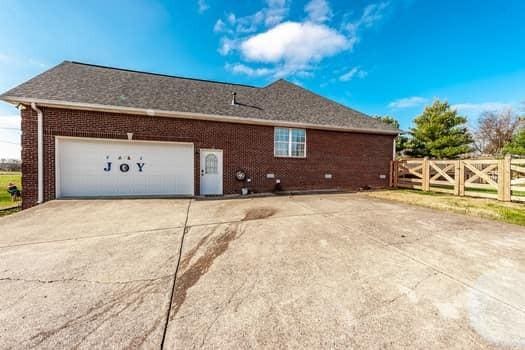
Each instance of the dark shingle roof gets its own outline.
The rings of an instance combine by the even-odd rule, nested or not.
[[[212,115],[230,116],[270,121],[306,124],[348,129],[371,129],[380,132],[396,132],[396,129],[364,114],[322,97],[284,80],[279,80],[262,88],[245,85],[217,82],[126,70],[66,61],[1,95],[0,98],[13,102],[19,99],[31,99],[102,105],[175,112],[185,112]],[[236,93],[238,105],[231,105],[232,92]]]

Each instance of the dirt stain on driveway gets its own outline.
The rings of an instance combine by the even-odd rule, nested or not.
[[[212,242],[209,242],[214,231],[202,238],[195,247],[188,252],[181,261],[181,268],[184,272],[176,279],[175,291],[172,304],[170,320],[174,318],[183,304],[186,298],[188,290],[198,282],[201,277],[207,273],[217,258],[227,251],[230,243],[243,234],[239,232],[238,224],[233,224],[228,226],[224,233],[223,233]],[[194,263],[190,264],[192,258],[196,255],[198,251],[207,241],[209,243],[204,253]]]
[[[206,274],[217,258],[226,252],[229,246],[230,242],[240,237],[243,233],[239,233],[239,224],[232,224],[227,227],[226,231],[211,242],[211,237],[215,234],[215,229],[199,240],[199,242],[185,254],[180,263],[180,270],[184,272],[176,279],[172,306],[170,320],[174,318],[183,304],[186,298],[188,290],[198,282],[202,276]],[[260,207],[258,208],[250,209],[246,211],[245,215],[241,221],[247,221],[267,218],[274,215],[277,211],[275,208],[267,207]],[[207,246],[205,251],[194,263],[190,263],[196,255],[206,244]]]
[[[242,221],[245,221],[254,220],[267,218],[274,215],[277,211],[276,209],[269,207],[261,207],[259,208],[249,209],[246,213]]]
[[[146,283],[136,282],[129,282],[130,286],[123,284],[122,288],[106,299],[100,301],[85,312],[80,314],[53,328],[40,331],[28,339],[23,345],[29,348],[35,348],[39,347],[50,338],[61,336],[62,332],[69,328],[73,329],[81,325],[86,327],[80,339],[75,339],[76,343],[70,347],[75,348],[80,347],[85,340],[90,336],[108,323],[116,319],[122,314],[129,309],[136,308],[143,303],[145,298],[149,295],[158,293],[161,287],[153,280]],[[152,327],[132,340],[133,347],[138,347],[145,342],[157,327],[161,319],[160,318],[155,321]],[[158,280],[166,279],[168,277],[164,277]],[[132,347],[130,343],[127,347]],[[65,344],[60,342],[58,344]]]

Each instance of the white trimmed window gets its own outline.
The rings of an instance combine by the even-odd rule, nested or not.
[[[302,158],[306,157],[306,129],[286,128],[276,127],[274,130],[274,155],[277,157],[291,157]]]

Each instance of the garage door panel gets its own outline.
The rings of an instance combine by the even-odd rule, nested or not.
[[[193,195],[193,165],[193,144],[106,140],[72,139],[61,138],[57,140],[58,153],[57,172],[58,197],[96,196]]]

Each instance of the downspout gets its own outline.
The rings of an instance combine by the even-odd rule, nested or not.
[[[37,148],[38,154],[37,156],[38,170],[37,174],[38,178],[38,198],[37,203],[39,204],[43,202],[44,198],[44,181],[43,170],[44,172],[43,166],[44,162],[43,155],[43,115],[42,110],[37,107],[35,102],[31,102],[31,108],[37,112]]]

